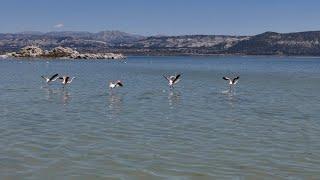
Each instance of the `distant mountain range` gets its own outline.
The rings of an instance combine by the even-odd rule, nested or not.
[[[136,35],[118,31],[103,31],[96,33],[85,32],[63,31],[43,33],[31,31],[32,32],[10,33],[0,33],[0,53],[16,51],[25,46],[30,45],[36,45],[44,49],[50,49],[57,46],[71,47],[81,52],[89,52],[93,53],[100,52],[112,52],[123,53],[127,55],[201,55],[224,54],[257,55],[284,55],[307,56],[320,56],[320,31],[316,31],[289,33],[285,33],[267,32],[252,36],[209,35],[193,35],[171,36],[146,36]]]

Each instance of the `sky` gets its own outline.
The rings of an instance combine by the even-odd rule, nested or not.
[[[143,35],[172,35],[195,34],[236,35],[255,35],[266,31],[283,32],[281,33],[303,31],[320,30],[320,0],[0,0],[0,33],[11,33],[27,31],[39,31],[43,32],[54,31],[83,31],[96,32],[106,30],[116,30]]]

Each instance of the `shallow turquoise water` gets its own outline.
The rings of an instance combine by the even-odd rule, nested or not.
[[[15,179],[103,179],[107,178],[122,179],[243,179],[277,178],[292,179],[320,178],[320,59],[314,58],[274,57],[130,57],[126,63],[111,61],[94,61],[0,60],[0,150],[0,179],[10,178]],[[77,77],[67,89],[61,89],[60,83],[47,87],[39,76],[56,72]],[[182,73],[182,79],[174,91],[170,91],[162,74],[171,74]],[[221,77],[225,75],[240,75],[240,81],[233,93],[226,92],[228,86]],[[110,93],[107,87],[108,80],[123,79],[124,87]]]

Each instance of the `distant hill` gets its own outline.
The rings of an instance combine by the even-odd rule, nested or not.
[[[286,33],[266,32],[252,37],[247,40],[244,40],[236,44],[228,49],[227,52],[232,54],[237,53],[251,55],[297,55],[316,56],[320,56],[320,31],[312,31],[308,32]]]
[[[180,55],[207,54],[223,54],[229,48],[233,46],[239,42],[251,38],[248,36],[239,36],[217,35],[184,35],[182,36],[153,36],[142,39],[134,42],[121,44],[119,48],[123,48],[119,51],[127,51],[132,54],[136,53],[141,54],[166,55],[173,55],[175,54]]]
[[[202,54],[206,55],[215,54],[231,54],[254,55],[286,55],[309,56],[320,56],[320,31],[301,32],[291,33],[285,33],[267,32],[252,36],[207,35],[193,35],[171,36],[151,36],[147,37],[118,31],[102,31],[97,33],[85,32],[63,31],[51,32],[45,33],[30,31],[31,32],[13,33],[0,33],[0,53],[12,51],[16,51],[21,48],[28,45],[36,45],[42,48],[49,49],[58,46],[70,47],[76,49],[81,52],[120,52],[129,55],[195,55]]]
[[[67,31],[62,31],[43,33],[30,31],[32,32],[12,33],[0,33],[0,52],[5,52],[16,51],[26,46],[31,45],[35,45],[45,49],[50,49],[57,46],[62,46],[74,48],[80,51],[87,52],[101,52],[110,51],[111,46],[112,47],[118,46],[122,43],[130,43],[146,38],[141,36],[118,31],[103,31],[96,33],[85,32]]]

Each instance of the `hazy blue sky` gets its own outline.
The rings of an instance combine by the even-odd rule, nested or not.
[[[85,0],[0,0],[0,32],[41,31],[60,31],[64,30],[87,31],[95,32],[103,30],[118,30],[133,33],[147,35],[165,34],[169,35],[186,34],[222,34],[249,35],[261,33],[265,31],[290,32],[297,31],[320,30],[320,0],[206,0]]]

